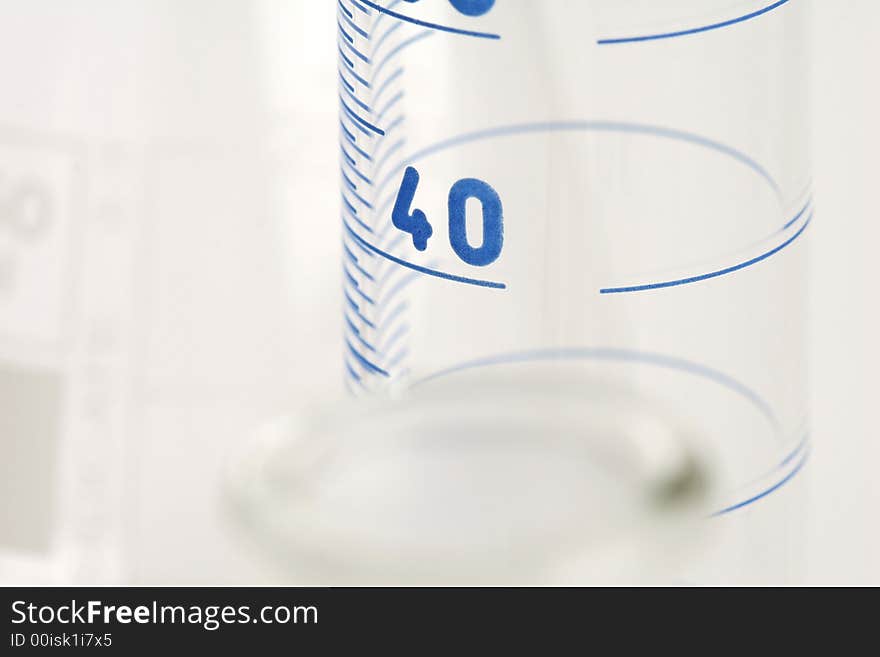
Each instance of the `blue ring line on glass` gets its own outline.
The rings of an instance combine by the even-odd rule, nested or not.
[[[507,125],[464,134],[444,140],[414,152],[397,163],[376,186],[382,190],[408,166],[443,151],[463,145],[488,139],[546,132],[611,132],[649,136],[681,142],[715,151],[738,162],[758,175],[769,187],[782,205],[782,190],[769,171],[750,156],[728,145],[691,132],[655,125],[608,121],[566,121]],[[770,236],[796,228],[793,235],[784,237],[781,243],[755,257],[715,270],[672,280],[648,282],[616,287],[607,286],[599,289],[600,294],[614,294],[662,289],[695,283],[727,275],[758,264],[784,250],[802,235],[812,220],[810,199],[791,217],[787,217],[781,230],[775,230]],[[368,239],[357,237],[372,252],[397,264],[428,275],[459,283],[494,289],[507,289],[506,283],[458,275],[421,266],[391,254],[377,246]],[[386,208],[388,203],[381,203],[380,208]]]
[[[420,378],[411,384],[414,388],[459,372],[497,365],[550,361],[565,361],[582,360],[616,362],[632,362],[646,364],[701,377],[734,393],[748,402],[765,418],[777,438],[781,437],[782,430],[771,405],[759,394],[733,377],[711,367],[674,356],[616,348],[593,347],[589,348],[545,349],[494,355],[457,364]],[[770,481],[742,499],[724,506],[711,514],[712,518],[722,516],[752,505],[784,487],[803,469],[810,455],[809,433],[806,432],[799,444],[758,479],[763,482]]]

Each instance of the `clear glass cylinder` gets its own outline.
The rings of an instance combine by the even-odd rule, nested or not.
[[[338,39],[346,383],[354,396],[406,397],[419,389],[473,395],[500,380],[551,389],[625,389],[662,407],[694,431],[713,471],[712,546],[674,577],[679,581],[754,582],[786,580],[796,574],[800,500],[796,477],[809,455],[804,347],[806,244],[812,213],[808,129],[808,0],[680,0],[664,3],[612,0],[529,2],[525,0],[339,0]]]

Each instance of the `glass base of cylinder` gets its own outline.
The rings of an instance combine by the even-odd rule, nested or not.
[[[291,582],[312,584],[566,584],[653,583],[674,581],[682,561],[702,544],[712,477],[698,439],[646,401],[627,391],[589,381],[481,377],[409,392],[402,399],[349,402],[283,418],[264,428],[230,471],[227,496],[236,520],[279,560]]]

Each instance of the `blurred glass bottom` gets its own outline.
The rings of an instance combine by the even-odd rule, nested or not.
[[[490,373],[415,390],[402,399],[348,404],[279,420],[263,430],[247,455],[235,464],[229,479],[229,500],[237,520],[276,558],[292,581],[299,584],[447,585],[648,583],[669,581],[682,559],[701,543],[710,478],[694,437],[647,402],[625,389],[564,376],[550,370],[523,378],[495,376]]]

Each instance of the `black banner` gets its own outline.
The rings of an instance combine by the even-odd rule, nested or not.
[[[589,616],[584,603],[602,593],[571,589],[548,589],[236,588],[161,588],[2,588],[4,631],[0,653],[12,655],[36,649],[85,650],[101,654],[155,654],[159,651],[218,651],[266,649],[295,650],[304,648],[326,650],[335,648],[408,646],[418,655],[423,647],[467,643],[479,636],[490,637],[496,646],[502,638],[515,639],[530,630],[557,632],[564,630],[580,632]]]

